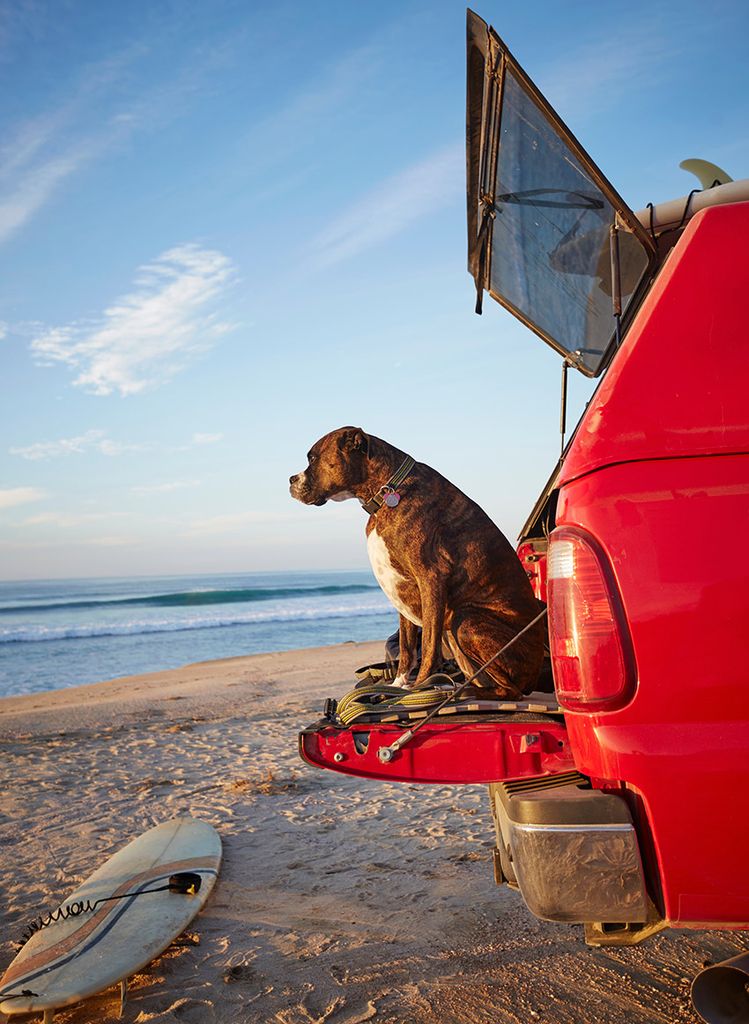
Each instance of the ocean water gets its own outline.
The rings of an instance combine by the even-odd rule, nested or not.
[[[187,663],[248,654],[383,638],[397,628],[397,616],[369,571],[320,573],[302,572],[235,574],[14,582],[0,582],[0,696],[50,690],[122,676],[177,667]]]

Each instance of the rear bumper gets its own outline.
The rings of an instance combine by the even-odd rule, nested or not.
[[[665,925],[648,896],[638,840],[628,804],[621,796],[592,789],[587,779],[576,771],[564,722],[555,714],[509,713],[500,714],[458,715],[426,722],[394,756],[383,759],[377,754],[392,745],[414,724],[413,717],[403,722],[366,721],[343,728],[325,718],[299,733],[299,755],[310,765],[356,776],[412,783],[488,784],[496,828],[495,879],[519,888],[531,912],[545,920],[585,924],[586,942],[596,945],[628,945],[637,943]]]
[[[628,806],[621,797],[591,789],[583,776],[572,772],[553,778],[497,783],[490,786],[493,813],[496,826],[500,880],[506,881],[519,889],[532,914],[547,920],[573,923],[593,923],[645,925],[649,916],[649,905],[637,837]]]

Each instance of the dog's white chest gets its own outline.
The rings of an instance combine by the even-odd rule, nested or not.
[[[395,608],[406,618],[420,626],[422,621],[416,617],[411,609],[405,605],[399,594],[399,586],[406,582],[403,576],[396,571],[392,563],[387,546],[384,541],[377,533],[376,528],[370,532],[367,541],[368,555],[375,576],[380,586]]]

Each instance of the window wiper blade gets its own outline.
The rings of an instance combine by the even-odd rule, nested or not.
[[[603,210],[605,205],[603,200],[595,194],[560,189],[544,188],[539,188],[497,195],[495,199],[495,208],[501,203],[523,205],[530,205],[545,208],[598,210]],[[567,199],[538,198],[544,196],[567,196]]]

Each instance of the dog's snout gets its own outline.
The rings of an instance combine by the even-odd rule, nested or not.
[[[289,491],[292,497],[298,500],[303,500],[303,492],[305,488],[305,480],[304,473],[297,473],[289,477]]]

